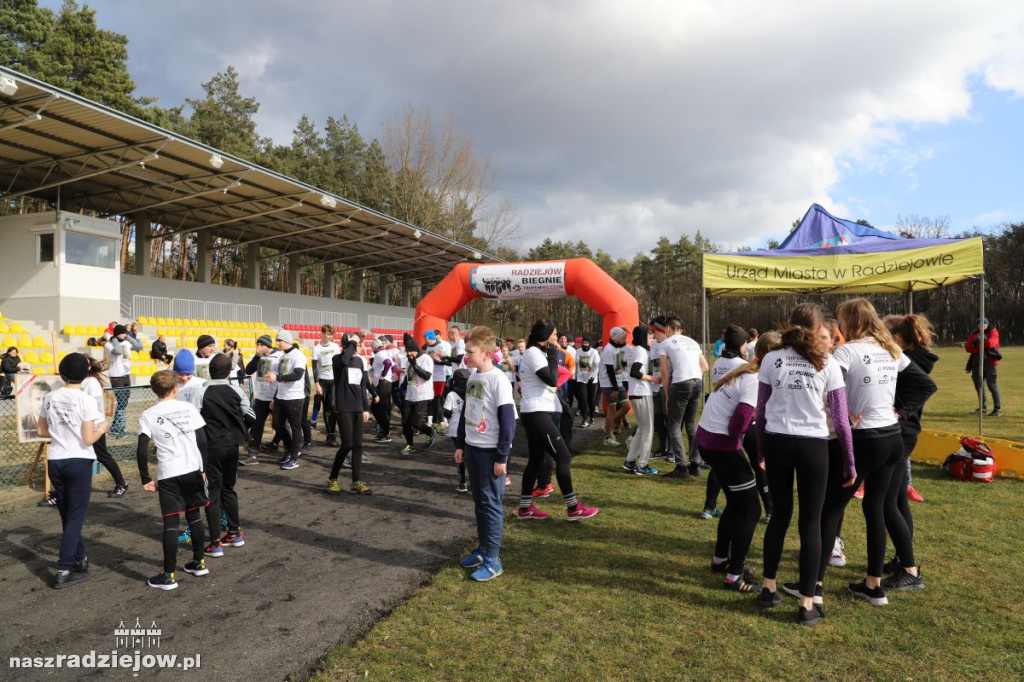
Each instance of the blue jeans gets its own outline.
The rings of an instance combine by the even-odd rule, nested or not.
[[[503,530],[503,508],[502,503],[505,486],[505,476],[494,476],[493,469],[497,454],[497,449],[482,449],[466,443],[464,453],[475,510],[479,545],[485,557],[498,560]]]
[[[687,466],[695,457],[687,458],[688,450],[683,445],[682,431],[685,427],[688,445],[693,449],[695,444],[696,418],[702,390],[702,379],[693,379],[671,384],[670,383],[666,418],[669,440],[673,451],[674,461],[677,466]],[[692,454],[696,454],[695,448]]]
[[[82,538],[82,531],[87,515],[90,501],[93,472],[93,460],[81,458],[50,460],[47,464],[52,489],[56,498],[63,529],[59,553],[58,570],[70,570],[76,562],[86,558],[86,548]]]

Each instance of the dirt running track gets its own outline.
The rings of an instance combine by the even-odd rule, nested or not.
[[[11,670],[8,659],[109,652],[118,647],[114,631],[122,621],[127,626],[156,624],[161,631],[159,649],[130,647],[126,650],[201,657],[201,669],[187,674],[215,680],[277,680],[308,675],[321,657],[337,644],[353,642],[471,543],[474,533],[471,498],[454,491],[456,476],[449,439],[440,437],[433,450],[405,458],[396,453],[403,443],[368,445],[364,477],[375,493],[370,496],[326,493],[326,481],[333,456],[319,432],[313,439],[318,445],[291,473],[280,470],[267,455],[258,466],[240,468],[238,488],[246,546],[226,549],[224,558],[206,558],[211,574],[199,578],[178,570],[179,589],[167,593],[146,587],[145,580],[160,571],[162,525],[155,493],[142,492],[134,465],[125,469],[131,488],[121,501],[106,498],[109,477],[97,477],[84,535],[92,567],[90,580],[64,590],[50,589],[61,530],[56,509],[21,508],[0,517],[0,680],[132,678],[126,670]],[[525,462],[525,441],[519,428],[512,458],[513,487],[505,503],[515,505],[521,469]],[[142,670],[137,677],[182,678],[183,670]],[[578,442],[599,433],[595,428],[576,432]],[[178,566],[192,556],[183,546]]]

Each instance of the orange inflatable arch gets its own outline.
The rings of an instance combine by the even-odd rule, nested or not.
[[[421,342],[426,331],[436,329],[447,330],[450,319],[471,301],[480,297],[504,300],[523,298],[556,298],[574,296],[603,316],[602,338],[607,339],[611,329],[617,326],[623,326],[630,330],[640,322],[636,298],[590,259],[570,259],[562,261],[551,261],[478,265],[467,263],[458,265],[431,291],[417,305],[415,313],[414,336]]]

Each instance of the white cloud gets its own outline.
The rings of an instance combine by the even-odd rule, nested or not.
[[[1024,95],[1024,3],[1008,0],[821,3],[813,0],[711,2],[576,0],[502,3],[467,0],[283,3],[261,0],[241,4],[182,0],[174,5],[96,0],[100,24],[127,34],[139,90],[169,105],[198,94],[198,84],[233,62],[243,76],[243,91],[261,102],[260,132],[284,143],[303,112],[322,124],[328,115],[348,114],[369,135],[408,103],[458,115],[502,174],[503,189],[518,200],[529,247],[545,237],[583,239],[622,258],[649,247],[663,234],[673,239],[698,231],[728,246],[761,244],[769,237],[781,237],[813,201],[844,215],[829,193],[849,169],[898,168],[913,189],[913,169],[936,150],[912,148],[906,141],[907,126],[943,124],[971,115],[971,86],[985,85]]]

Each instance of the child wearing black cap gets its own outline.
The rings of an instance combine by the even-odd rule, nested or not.
[[[450,424],[459,425],[465,401],[467,384],[471,371],[466,368],[460,368],[453,373],[452,388],[445,400],[443,407],[444,416]],[[464,461],[457,461],[459,483],[456,488],[456,492],[465,493],[469,492],[466,475],[466,466]]]
[[[218,354],[215,337],[207,334],[203,334],[197,338],[197,347],[195,355],[195,375],[204,380],[210,379],[209,365],[212,358]]]
[[[205,383],[196,394],[193,401],[206,425],[202,428],[208,445],[203,462],[210,505],[206,509],[211,541],[204,551],[205,556],[218,557],[223,556],[223,547],[241,547],[246,543],[240,525],[238,499],[235,489],[239,460],[238,447],[248,441],[248,425],[256,420],[248,399],[240,387],[229,382],[234,360],[227,354],[217,354],[210,360],[209,367],[211,380]],[[222,508],[227,517],[227,530],[220,536]]]
[[[127,334],[127,328],[120,324],[114,326],[112,337],[104,344],[105,359],[107,363],[111,388],[117,389],[131,386],[131,357],[132,345],[126,340]],[[129,391],[115,390],[116,407],[110,431],[115,438],[122,438],[126,432],[125,410],[129,399]]]
[[[144,490],[158,492],[163,524],[163,572],[147,580],[150,587],[166,591],[176,589],[175,570],[178,550],[179,516],[184,512],[192,538],[193,559],[183,566],[186,572],[199,576],[208,574],[203,555],[204,533],[201,511],[209,502],[203,477],[203,461],[207,446],[203,429],[205,423],[199,412],[191,403],[177,400],[178,379],[172,371],[157,371],[151,378],[149,385],[160,401],[140,415],[137,451],[137,462]],[[149,477],[148,461],[149,445],[151,441],[157,446],[157,481]]]
[[[411,335],[406,336],[405,347],[408,364],[406,387],[402,410],[403,431],[407,444],[400,453],[408,455],[416,452],[412,441],[416,432],[423,433],[427,437],[425,449],[429,449],[433,444],[436,433],[432,426],[427,425],[427,413],[434,397],[434,392],[432,380],[434,375],[434,360],[428,353],[421,353],[418,345]]]
[[[350,457],[353,478],[348,492],[356,494],[371,494],[371,490],[362,479],[363,443],[363,424],[369,420],[370,415],[367,394],[376,390],[370,386],[365,365],[357,353],[362,340],[360,334],[342,336],[342,352],[332,356],[332,368],[335,379],[333,386],[334,395],[330,404],[336,409],[337,425],[342,440],[336,454],[328,481],[329,493],[340,493],[339,474],[346,457]]]
[[[250,429],[250,439],[247,459],[239,463],[246,465],[254,465],[258,463],[258,455],[267,418],[271,413],[271,407],[276,394],[276,384],[267,381],[267,375],[277,372],[281,353],[274,345],[270,336],[263,334],[256,340],[255,353],[245,369],[246,374],[254,378],[253,391],[253,401],[254,421]]]
[[[59,363],[59,373],[65,385],[45,396],[38,420],[39,437],[50,438],[51,443],[47,463],[48,474],[61,518],[63,532],[60,544],[58,567],[53,587],[59,590],[87,579],[89,567],[82,531],[87,514],[91,495],[92,469],[96,457],[92,445],[110,429],[95,400],[81,391],[81,384],[87,377],[90,365],[87,357],[80,353],[71,353]]]

